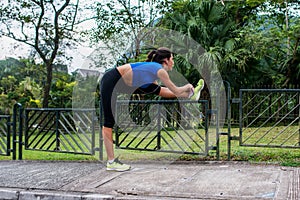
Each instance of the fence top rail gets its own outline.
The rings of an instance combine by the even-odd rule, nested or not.
[[[10,118],[10,115],[0,115],[0,118]]]
[[[240,89],[241,92],[300,92],[300,89]]]
[[[118,103],[136,103],[153,104],[170,103],[208,103],[208,100],[183,100],[179,99],[181,100],[117,100]]]
[[[83,109],[75,108],[25,108],[26,111],[94,111],[97,109],[93,108],[81,108]]]

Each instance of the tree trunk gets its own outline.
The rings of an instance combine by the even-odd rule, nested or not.
[[[286,4],[285,20],[286,26],[286,30],[288,33],[289,29],[289,22],[288,7],[288,1],[286,0],[285,4]],[[287,59],[290,55],[290,38],[291,37],[287,36]]]
[[[52,80],[52,63],[46,63],[47,73],[47,77],[46,82],[44,88],[44,93],[43,104],[43,108],[48,108],[50,93],[51,86]]]

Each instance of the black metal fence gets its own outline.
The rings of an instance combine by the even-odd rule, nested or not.
[[[243,89],[239,91],[241,100],[239,109],[240,111],[240,145],[246,146],[265,147],[275,147],[296,148],[300,148],[300,89]]]
[[[96,115],[95,109],[55,109],[57,108],[39,109],[32,108],[30,109],[25,109],[25,149],[30,150],[37,150],[53,152],[58,152],[82,154],[94,155],[95,151],[95,130],[99,130],[99,125]]]
[[[197,101],[183,100],[165,100],[147,101],[143,100],[117,101],[116,110],[115,143],[117,148],[136,150],[179,153],[186,154],[208,155],[211,150],[216,150],[217,160],[219,156],[219,135],[227,136],[228,160],[230,157],[231,141],[238,139],[241,146],[293,148],[300,148],[300,89],[241,89],[238,99],[231,98],[229,91],[227,95],[227,121],[228,131],[220,132],[218,109],[211,110],[209,106],[211,102],[204,100]],[[12,117],[5,115],[0,116],[0,155],[7,156],[13,154],[12,159],[22,159],[22,150],[34,150],[43,151],[93,155],[99,150],[99,159],[103,159],[103,148],[100,121],[95,109],[62,109],[58,108],[48,109],[22,108],[21,104],[15,104]],[[231,136],[232,107],[238,108],[239,114],[239,136]]]
[[[117,128],[115,129],[116,135],[116,147],[124,149],[141,150],[190,154],[207,155],[209,149],[208,124],[208,120],[205,120],[205,116],[208,116],[208,101],[198,101],[169,100],[147,101],[140,100],[138,101],[117,101]]]
[[[72,153],[77,154],[94,155],[96,150],[96,135],[98,138],[99,144],[101,143],[99,122],[95,109],[72,109],[50,108],[45,109],[29,108],[23,109],[21,104],[15,104],[12,123],[10,120],[10,116],[0,116],[0,155],[10,156],[12,152],[12,159],[17,159],[22,160],[23,150],[34,150],[51,152]]]

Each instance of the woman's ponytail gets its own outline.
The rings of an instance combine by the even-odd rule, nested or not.
[[[169,49],[164,47],[161,47],[156,50],[153,50],[149,52],[147,58],[146,62],[157,62],[161,64],[163,63],[165,58],[169,59],[172,55],[172,53]]]
[[[158,50],[152,50],[152,51],[148,53],[148,56],[146,61],[149,62],[153,62],[154,59],[156,55],[157,51]]]

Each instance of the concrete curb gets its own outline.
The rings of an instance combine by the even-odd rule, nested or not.
[[[42,200],[40,199],[47,200],[113,200],[116,198],[115,197],[111,195],[107,195],[92,193],[81,193],[54,191],[28,190],[21,189],[17,188],[9,189],[5,188],[0,188],[0,199],[3,200]]]

